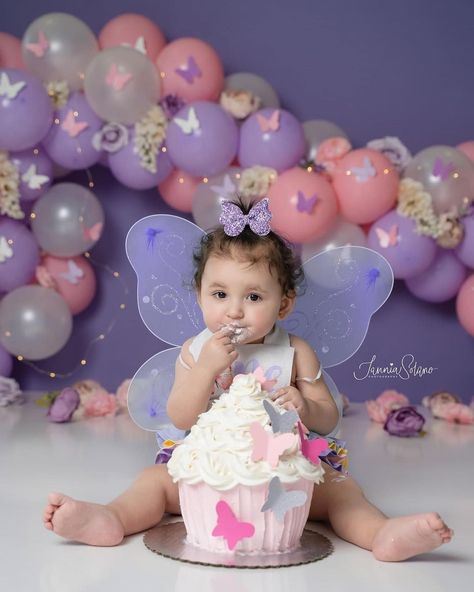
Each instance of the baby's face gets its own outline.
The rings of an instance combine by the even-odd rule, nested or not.
[[[276,320],[285,316],[291,310],[292,300],[284,296],[278,280],[271,274],[267,264],[263,262],[252,265],[247,261],[231,258],[211,256],[207,262],[202,277],[201,288],[198,297],[206,325],[213,333],[225,327],[233,334],[233,341],[237,343],[259,343],[272,329]]]

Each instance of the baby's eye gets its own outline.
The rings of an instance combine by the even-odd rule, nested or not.
[[[253,293],[248,296],[248,297],[251,301],[256,302],[262,299],[261,298],[258,294]]]
[[[214,296],[218,299],[224,299],[226,297],[226,293],[223,291],[217,291],[213,293],[213,297]]]

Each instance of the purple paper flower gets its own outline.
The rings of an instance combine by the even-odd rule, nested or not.
[[[47,415],[50,421],[58,423],[61,423],[70,421],[74,412],[80,404],[80,398],[78,393],[75,389],[68,387],[63,389],[55,399],[48,411]]]
[[[168,120],[171,120],[186,103],[177,95],[168,94],[170,95],[167,95],[159,101],[159,105],[163,110]]]
[[[425,418],[421,414],[416,411],[415,407],[411,406],[405,406],[392,410],[387,417],[383,428],[391,435],[402,437],[412,437],[420,435],[425,422]]]
[[[128,129],[122,124],[112,122],[104,125],[92,138],[92,144],[97,151],[103,150],[109,153],[114,153],[116,152],[128,144],[129,138]]]

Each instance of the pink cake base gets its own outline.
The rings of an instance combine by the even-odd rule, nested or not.
[[[300,479],[292,484],[282,484],[285,490],[301,490],[307,492],[307,500],[304,505],[288,511],[285,515],[283,522],[279,522],[272,511],[261,512],[261,508],[267,499],[269,483],[254,487],[237,486],[228,491],[218,491],[203,483],[192,485],[179,482],[179,492],[181,511],[186,528],[188,543],[212,552],[225,553],[241,553],[245,554],[290,552],[299,546],[304,527],[308,517],[314,485],[311,481]],[[229,549],[226,540],[221,536],[213,536],[212,532],[217,524],[216,504],[220,501],[226,501],[239,521],[250,522],[256,528],[253,537],[241,539],[233,550]]]

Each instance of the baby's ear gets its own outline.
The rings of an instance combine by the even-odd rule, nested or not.
[[[284,295],[281,300],[280,308],[278,316],[279,321],[285,318],[290,314],[293,309],[295,303],[296,295]]]

